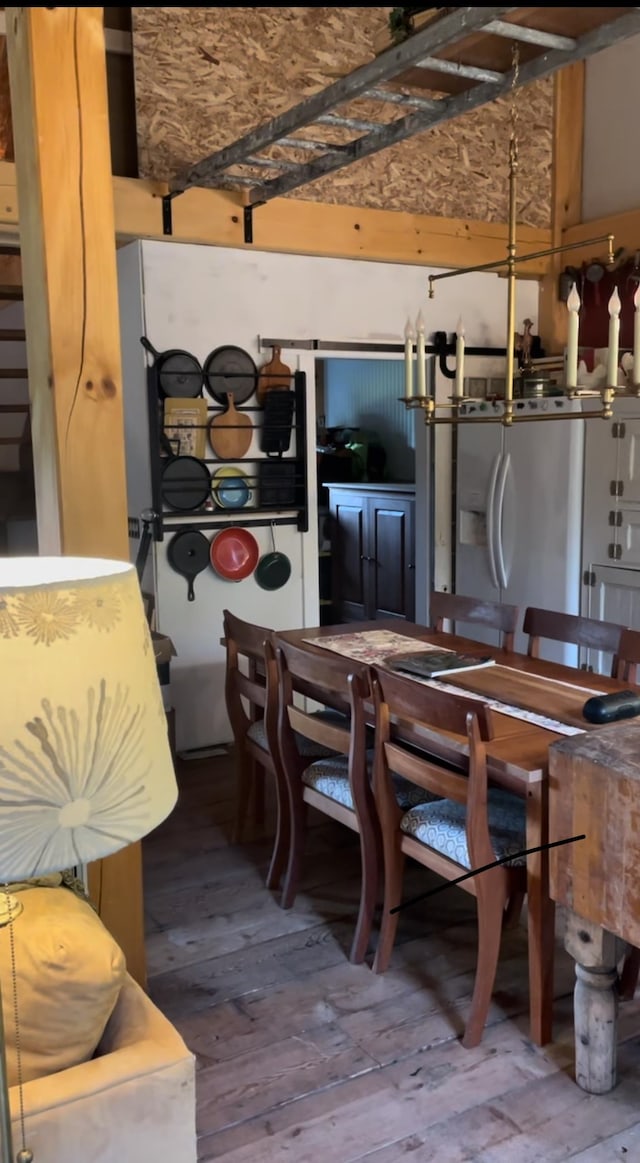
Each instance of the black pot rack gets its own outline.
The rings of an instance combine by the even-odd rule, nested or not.
[[[142,533],[136,564],[139,576],[144,568],[151,540],[164,541],[164,532],[175,532],[191,526],[204,530],[219,530],[229,527],[255,528],[276,525],[292,525],[300,532],[307,532],[309,527],[307,480],[306,407],[306,374],[300,371],[293,372],[294,412],[293,431],[296,443],[296,454],[228,459],[207,456],[198,459],[209,466],[235,463],[254,466],[254,471],[246,477],[255,489],[258,479],[258,466],[264,459],[272,465],[295,465],[293,482],[283,467],[282,479],[272,473],[268,487],[277,487],[280,480],[291,488],[296,499],[292,504],[268,505],[252,505],[250,509],[226,510],[222,519],[213,516],[212,511],[201,507],[181,513],[165,511],[162,493],[162,468],[164,459],[159,450],[175,455],[165,434],[161,415],[162,399],[159,387],[158,367],[154,364],[147,367],[147,381],[149,436],[151,455],[151,508],[141,513]],[[238,412],[263,413],[265,408],[258,405],[237,405]],[[225,413],[224,406],[207,402],[207,410],[211,415]],[[208,423],[184,427],[208,428]],[[283,511],[291,515],[275,516]]]

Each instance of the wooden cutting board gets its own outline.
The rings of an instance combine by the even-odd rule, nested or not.
[[[291,389],[291,369],[280,360],[281,348],[275,346],[272,350],[272,359],[260,369],[257,391],[258,401],[264,404],[264,396],[270,389]]]
[[[248,414],[237,410],[232,393],[227,393],[228,406],[226,412],[214,416],[209,426],[209,440],[213,451],[219,459],[234,460],[243,457],[250,447],[253,435],[253,426]]]

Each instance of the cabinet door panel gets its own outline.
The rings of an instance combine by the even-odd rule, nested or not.
[[[595,579],[595,584],[583,588],[585,600],[583,611],[587,616],[604,621],[615,622],[622,626],[640,629],[640,570],[625,569],[621,567],[592,564],[588,569]],[[580,650],[580,663],[587,666],[600,673],[610,673],[612,657],[599,652]]]
[[[624,503],[624,497],[619,503],[617,518],[620,524],[615,527],[616,540],[618,548],[615,552],[619,555],[617,558],[622,566],[634,568],[640,567],[640,506],[632,507]]]
[[[370,617],[375,618],[395,617],[412,619],[414,610],[413,516],[414,504],[412,500],[370,498],[368,512],[368,535],[367,543],[373,560],[370,564]]]
[[[617,478],[622,484],[622,498],[625,503],[640,503],[640,418],[630,415],[626,415],[623,420],[624,428],[624,434],[618,441],[618,457]]]
[[[332,494],[332,529],[333,595],[337,614],[341,621],[364,620],[369,616],[366,609],[366,572],[370,565],[365,559],[365,509],[362,499],[349,494]]]

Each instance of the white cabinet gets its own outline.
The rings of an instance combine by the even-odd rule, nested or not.
[[[583,615],[640,629],[640,399],[617,400],[612,421],[590,420],[586,426],[585,471],[583,521],[583,579],[581,609]],[[609,671],[611,658],[583,651],[580,662],[596,670]]]

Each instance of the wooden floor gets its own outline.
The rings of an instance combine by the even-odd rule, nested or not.
[[[589,1163],[640,1158],[640,1000],[621,1007],[618,1088],[606,1097],[587,1096],[573,1083],[572,1004],[573,968],[558,941],[556,1039],[545,1051],[532,1046],[527,1035],[527,971],[525,930],[506,933],[494,1001],[481,1047],[465,1052],[458,1040],[472,985],[476,942],[473,900],[454,887],[403,913],[391,969],[381,977],[347,962],[357,897],[359,866],[356,839],[347,829],[315,816],[308,846],[303,887],[294,908],[285,913],[263,885],[270,849],[265,840],[234,848],[229,842],[234,790],[229,756],[181,764],[179,805],[170,819],[144,843],[148,963],[150,995],[177,1027],[197,1057],[199,1158],[230,1163],[393,1163],[407,1159],[445,1163],[550,1163],[569,1159]],[[436,882],[425,870],[415,868],[406,891],[417,894]]]

